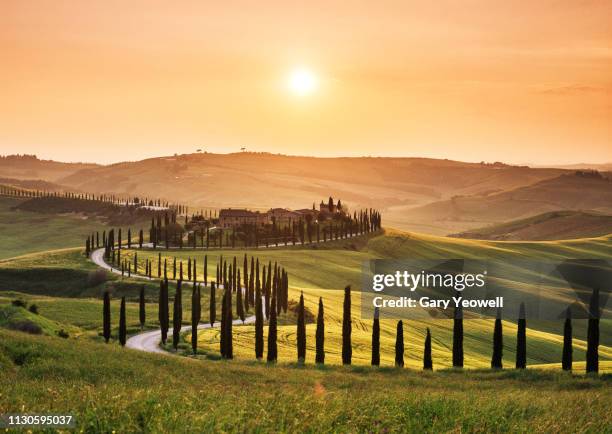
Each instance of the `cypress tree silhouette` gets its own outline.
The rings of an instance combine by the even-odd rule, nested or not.
[[[404,342],[403,327],[403,323],[400,319],[397,324],[396,336],[395,349],[395,367],[404,367]]]
[[[493,352],[491,364],[491,367],[495,369],[503,369],[503,334],[501,318],[501,310],[502,309],[498,308],[496,317],[495,321],[493,337]]]
[[[524,303],[521,303],[519,313],[517,333],[516,363],[516,369],[526,369],[526,327],[525,308]]]
[[[173,331],[172,335],[173,339],[172,344],[175,351],[177,350],[180,339],[180,334],[182,322],[182,280],[178,280],[176,290],[173,306]]]
[[[232,303],[232,299],[231,290],[226,290],[226,304],[227,302],[225,328],[226,332],[225,337],[226,339],[225,344],[225,348],[226,352],[224,357],[228,359],[233,359],[233,322]]]
[[[216,285],[214,281],[212,281],[210,287],[209,311],[209,316],[211,327],[215,325],[214,324],[216,319],[216,289],[215,287]]]
[[[160,282],[160,286],[159,307],[158,311],[162,342],[165,345],[167,340],[167,335],[169,327],[169,313],[168,290],[168,280],[164,280]]]
[[[221,313],[220,336],[220,351],[222,358],[226,358],[226,333],[227,329],[226,325],[227,317],[227,295],[228,291],[225,287],[223,295],[221,305],[222,309]],[[224,287],[226,286],[224,283]]]
[[[453,333],[453,347],[452,352],[453,360],[452,358],[453,367],[463,368],[464,362],[463,339],[463,311],[460,306],[455,308],[454,312]]]
[[[343,308],[342,342],[342,363],[350,366],[352,357],[352,348],[351,337],[352,331],[351,308],[351,288],[349,284],[345,289]]]
[[[108,291],[105,291],[103,301],[103,334],[106,344],[109,340],[111,335],[111,323],[110,300],[110,295]]]
[[[277,360],[277,314],[275,309],[272,309],[269,316],[268,345],[267,361],[274,364]],[[276,301],[274,295],[272,297],[272,306],[275,306]]]
[[[592,293],[589,305],[589,314],[587,336],[586,373],[598,373],[598,349],[600,336],[599,327],[600,310],[599,305],[599,289],[595,288]]]
[[[145,306],[145,289],[144,285],[140,287],[139,302],[139,318],[141,329],[141,330],[144,329],[145,321],[146,317]]]
[[[243,291],[240,284],[240,272],[238,269],[238,288],[236,289],[237,307],[237,314],[240,319],[244,324],[245,316],[245,315],[243,303]]]
[[[297,341],[298,363],[304,363],[306,358],[306,333],[304,311],[304,302],[303,291],[300,296],[300,299],[298,307],[297,330]]]
[[[324,314],[324,308],[322,299],[320,296],[319,301],[319,305],[317,318],[316,337],[316,349],[315,362],[319,364],[324,364],[325,357],[324,342],[325,337]]]
[[[372,331],[371,358],[371,366],[380,366],[380,334],[379,313],[379,309],[375,307],[374,315]]]
[[[207,255],[205,255],[204,258],[204,265],[203,274],[204,286],[206,286],[208,281],[208,274],[207,270],[208,266],[207,261]]]
[[[255,311],[256,315],[255,324],[255,355],[258,360],[263,357],[264,345],[263,329],[264,317],[262,310],[263,306],[260,288],[258,283],[256,290],[255,299]]]
[[[564,336],[562,358],[562,369],[568,371],[572,370],[573,353],[572,334],[571,307],[568,307],[566,311],[566,317],[564,325]]]
[[[126,326],[126,314],[125,297],[122,297],[121,302],[120,309],[119,332],[119,339],[121,346],[125,346],[127,333]]]
[[[201,317],[201,308],[200,304],[201,300],[200,295],[200,288],[199,284],[193,286],[192,293],[192,299],[191,301],[192,305],[191,320],[192,332],[191,341],[193,353],[196,354],[197,352],[197,339],[198,335],[197,330]]]
[[[424,347],[423,364],[423,370],[432,370],[433,368],[432,356],[431,339],[431,333],[428,327],[427,330]]]

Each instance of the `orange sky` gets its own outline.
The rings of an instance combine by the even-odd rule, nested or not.
[[[0,153],[33,153],[58,160],[107,162],[203,149],[222,152],[237,151],[242,145],[251,150],[314,155],[380,155],[427,156],[465,160],[545,163],[612,162],[612,1],[511,1],[469,0],[374,2],[303,2],[121,1],[1,0],[0,5]],[[317,73],[321,84],[314,94],[302,97],[289,93],[286,84],[289,71],[303,64]]]

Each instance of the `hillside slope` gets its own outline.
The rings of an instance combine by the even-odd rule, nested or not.
[[[456,196],[450,199],[436,202],[408,210],[406,219],[409,224],[445,228],[447,233],[454,233],[484,226],[490,224],[525,218],[552,211],[575,210],[591,210],[606,213],[612,212],[612,179],[601,176],[572,173],[537,182],[530,185],[499,193],[464,196]]]
[[[466,163],[454,161],[417,158],[323,158],[277,155],[261,153],[215,154],[205,153],[156,158],[135,162],[117,164],[84,170],[62,179],[61,183],[84,191],[149,195],[155,191],[157,196],[200,206],[230,206],[303,208],[331,195],[352,207],[370,207],[382,208],[420,205],[459,194],[471,194],[504,190],[526,185],[562,174],[560,169],[534,169],[523,167]]]
[[[10,155],[6,156],[0,156],[0,177],[5,178],[13,178],[21,180],[41,180],[54,182],[61,178],[68,176],[80,170],[98,167],[96,164],[84,163],[66,163],[49,160],[43,160],[31,155]]]
[[[611,391],[607,377],[596,378],[530,370],[521,373],[514,370],[460,373],[447,371],[430,373],[408,370],[337,367],[313,368],[250,362],[198,360],[147,354],[121,348],[117,345],[31,335],[0,330],[0,408],[9,413],[29,412],[33,413],[56,412],[76,415],[76,430],[102,432],[324,432],[503,432],[510,431],[533,432],[583,431],[586,424],[595,432],[605,432],[611,424],[609,406]]]
[[[471,230],[452,235],[452,237],[488,240],[526,241],[557,240],[596,237],[612,233],[612,216],[593,212],[573,211],[555,211],[528,218]]]

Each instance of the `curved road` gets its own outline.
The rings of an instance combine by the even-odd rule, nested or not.
[[[147,352],[169,355],[173,355],[176,353],[167,352],[160,347],[161,337],[161,331],[157,329],[151,331],[143,332],[130,337],[126,342],[126,347]],[[116,274],[121,274],[121,271],[108,265],[104,259],[104,248],[100,248],[91,252],[91,260],[100,267]],[[212,325],[209,323],[198,325],[197,330],[220,326],[219,320]],[[245,318],[244,324],[255,323],[255,316],[250,316]],[[149,280],[157,280],[137,274],[132,274],[131,277],[134,278]],[[191,330],[192,326],[183,326],[180,332],[186,332]],[[238,325],[243,324],[242,320],[238,319],[233,321],[233,324]],[[173,330],[171,327],[168,331],[168,336],[171,336]],[[183,284],[190,285],[192,282],[183,281]],[[219,285],[218,288],[223,288],[223,285]],[[265,310],[265,304],[263,306]]]

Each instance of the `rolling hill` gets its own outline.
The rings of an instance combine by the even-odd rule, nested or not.
[[[598,174],[584,174],[580,171],[571,173],[540,181],[530,185],[498,193],[463,196],[455,196],[450,199],[434,202],[424,206],[413,208],[407,211],[406,223],[410,225],[442,229],[446,229],[446,233],[460,232],[493,224],[531,217],[536,215],[553,211],[580,210],[589,210],[607,213],[612,213],[612,179]]]
[[[488,240],[529,241],[554,240],[571,239],[602,236],[612,233],[612,216],[593,212],[575,211],[554,211],[527,218],[476,229],[452,235],[452,237]]]
[[[62,178],[84,169],[89,169],[97,167],[99,165],[88,163],[67,163],[48,160],[42,160],[32,155],[9,155],[5,156],[0,156],[0,177],[5,178],[12,178],[20,180],[41,180],[54,182]]]
[[[331,195],[352,207],[366,207],[386,208],[421,205],[460,194],[471,194],[507,190],[557,176],[565,171],[557,169],[537,169],[499,164],[480,164],[421,158],[322,158],[251,153],[221,154],[202,153],[157,158],[85,169],[61,179],[61,183],[84,191],[144,195],[152,194],[197,206],[228,207],[254,207],[263,208],[278,207],[303,208]]]

